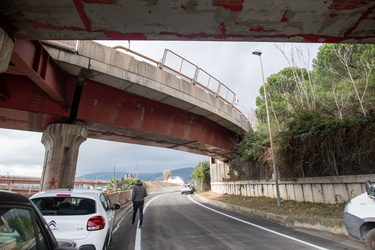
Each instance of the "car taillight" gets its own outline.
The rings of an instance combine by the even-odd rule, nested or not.
[[[105,226],[105,219],[101,216],[94,216],[89,219],[87,223],[87,230],[90,231],[100,230],[104,228]]]

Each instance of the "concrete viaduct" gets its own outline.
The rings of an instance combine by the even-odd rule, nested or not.
[[[6,71],[0,75],[2,100],[0,100],[1,128],[7,128],[43,132],[42,141],[46,149],[44,168],[41,189],[59,188],[73,185],[79,146],[87,137],[92,138],[138,144],[162,147],[206,155],[222,161],[230,159],[241,136],[249,127],[249,121],[233,106],[234,96],[229,101],[197,82],[188,82],[188,76],[177,77],[173,69],[159,63],[155,65],[138,60],[127,54],[92,41],[42,41],[16,40],[10,63]]]
[[[80,42],[74,52],[60,44],[42,45],[38,40],[196,40],[340,43],[375,43],[375,0],[330,0],[317,2],[308,0],[293,1],[255,0],[215,0],[211,1],[185,0],[178,1],[132,0],[47,0],[24,1],[0,1],[0,127],[44,132],[42,141],[46,147],[45,168],[42,178],[42,188],[47,189],[52,186],[65,187],[73,183],[79,145],[88,137],[107,139],[160,146],[205,154],[225,161],[233,151],[233,142],[242,131],[248,129],[243,120],[228,112],[230,105],[221,103],[194,85],[186,85],[182,80],[168,75],[156,67],[152,68],[141,63],[131,62],[131,58],[123,57],[120,52],[93,45],[89,42]],[[207,103],[203,100],[213,100]]]

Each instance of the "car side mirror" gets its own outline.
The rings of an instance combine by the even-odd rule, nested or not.
[[[111,209],[116,210],[120,208],[120,205],[118,204],[112,204]]]
[[[365,183],[366,191],[368,195],[371,199],[375,199],[375,192],[374,188],[369,180],[368,179]]]

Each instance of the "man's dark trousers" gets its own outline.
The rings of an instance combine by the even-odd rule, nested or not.
[[[135,222],[136,214],[137,214],[137,210],[139,209],[139,213],[140,221],[139,225],[142,225],[143,223],[143,213],[144,201],[134,201],[133,203],[133,207],[132,224],[136,223]]]

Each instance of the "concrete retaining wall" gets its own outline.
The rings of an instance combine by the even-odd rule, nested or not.
[[[122,205],[131,200],[131,196],[132,192],[131,190],[127,190],[125,191],[121,191],[113,193],[108,194],[110,200],[112,204],[118,204]]]
[[[327,177],[305,178],[299,178],[292,180],[280,180],[279,185],[280,197],[284,200],[295,200],[301,202],[312,202],[332,204],[345,203],[354,197],[366,191],[365,190],[364,181],[369,180],[375,183],[375,175],[354,175],[350,176],[337,176]],[[252,196],[256,197],[261,196],[276,198],[275,183],[271,180],[251,180],[247,181],[234,181],[212,182],[211,185],[211,191],[219,193],[223,193],[247,196]]]

